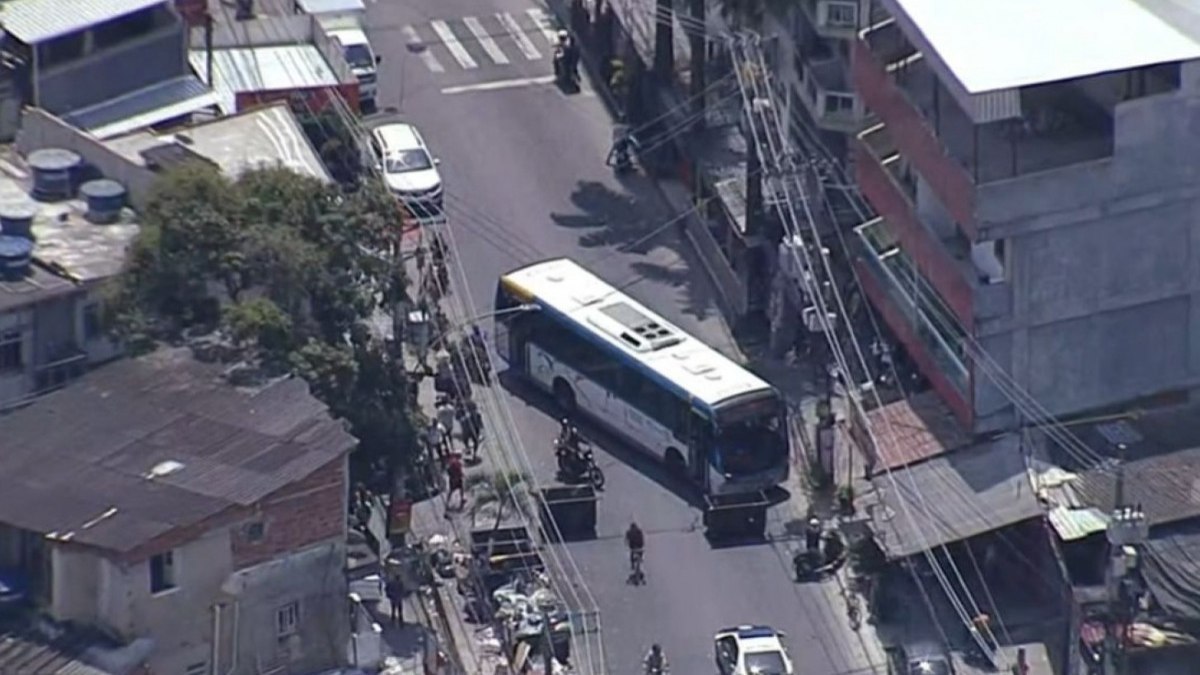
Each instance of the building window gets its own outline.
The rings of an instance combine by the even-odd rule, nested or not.
[[[858,8],[856,4],[844,2],[829,2],[826,6],[826,22],[830,27],[845,28],[853,28],[857,26],[857,20]]]
[[[23,336],[20,330],[0,331],[0,372],[18,370],[23,370],[24,366],[23,351]]]
[[[165,592],[177,587],[176,571],[173,551],[168,551],[154,556],[150,560],[150,582],[151,592],[155,594]]]
[[[265,537],[265,524],[259,520],[245,525],[244,530],[244,535],[247,540],[251,542],[259,542]]]
[[[300,609],[298,601],[294,601],[280,607],[277,611],[277,637],[284,638],[293,635],[297,633],[300,621]]]
[[[95,339],[101,335],[101,316],[99,303],[90,303],[83,308],[83,329],[85,341],[90,341]]]
[[[826,113],[831,114],[848,113],[853,111],[855,99],[852,95],[833,93],[826,94]]]

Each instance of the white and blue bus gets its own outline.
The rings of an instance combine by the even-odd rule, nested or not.
[[[729,495],[762,491],[785,482],[789,474],[790,446],[785,402],[777,389],[710,347],[679,329],[571,260],[559,258],[520,269],[500,277],[495,300],[496,345],[511,369],[551,394],[565,414],[581,413],[665,463],[669,470],[703,488],[708,495]]]

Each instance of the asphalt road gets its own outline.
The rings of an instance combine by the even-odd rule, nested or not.
[[[585,264],[644,303],[719,349],[728,350],[733,343],[715,305],[708,282],[673,226],[647,241],[642,240],[673,216],[652,185],[640,175],[618,182],[604,164],[611,136],[611,122],[599,98],[588,91],[566,96],[550,82],[551,48],[535,6],[515,0],[380,0],[369,5],[371,39],[382,57],[379,104],[419,126],[440,163],[447,192],[449,222],[469,283],[458,291],[478,315],[488,312],[496,278],[508,270],[543,259],[567,255]],[[657,471],[617,444],[605,442],[600,462],[609,479],[599,510],[599,539],[559,546],[576,561],[600,607],[606,658],[611,673],[640,673],[637,662],[652,641],[662,642],[677,674],[714,673],[712,635],[720,627],[745,623],[766,623],[786,632],[799,674],[830,675],[860,668],[848,654],[845,614],[814,585],[797,585],[790,580],[786,560],[789,541],[714,550],[701,533],[699,512],[657,480]],[[547,481],[552,473],[549,448],[558,426],[542,399],[518,389],[505,391],[527,451]],[[627,560],[620,536],[633,518],[648,532],[647,586],[626,585]],[[780,531],[788,515],[785,505],[774,512],[773,530]]]

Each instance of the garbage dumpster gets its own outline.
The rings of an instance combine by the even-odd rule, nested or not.
[[[597,508],[598,497],[592,486],[588,485],[578,486],[557,486],[542,489],[539,501],[539,508],[543,530],[549,539],[560,538],[567,541],[594,538],[596,534]]]
[[[771,502],[763,491],[726,495],[706,495],[705,500],[705,509],[703,519],[707,536],[714,541],[734,539],[760,539],[765,536],[766,522],[766,512]]]

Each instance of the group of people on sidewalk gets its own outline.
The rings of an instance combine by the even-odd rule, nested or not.
[[[447,503],[457,492],[460,508],[465,505],[465,480],[464,457],[467,463],[474,464],[479,462],[479,450],[484,428],[483,417],[478,405],[469,392],[463,393],[461,389],[456,388],[449,392],[438,392],[434,413],[425,432],[425,450],[430,460],[439,463],[445,472],[448,488],[446,495]],[[450,369],[449,356],[439,355],[437,367],[439,371]],[[461,444],[461,448],[457,447],[456,440]]]

